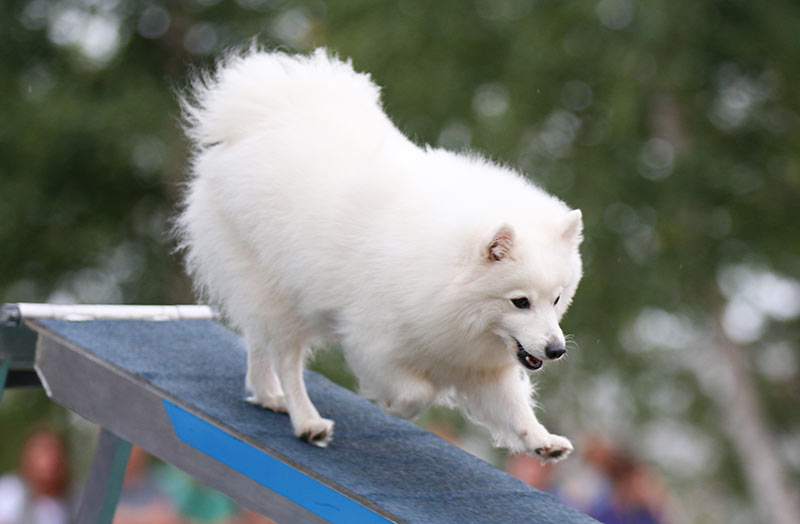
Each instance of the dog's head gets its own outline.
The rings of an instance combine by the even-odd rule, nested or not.
[[[566,341],[559,322],[572,300],[582,275],[582,265],[578,248],[582,240],[582,218],[580,210],[573,210],[517,230],[509,225],[500,225],[485,240],[479,254],[481,267],[475,283],[484,294],[486,308],[483,313],[487,328],[500,338],[525,368],[535,370],[545,361],[559,358],[566,353]]]

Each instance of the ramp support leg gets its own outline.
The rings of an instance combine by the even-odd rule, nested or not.
[[[80,524],[111,524],[122,487],[122,483],[130,452],[131,444],[103,427],[100,434],[91,467],[78,508],[75,523]]]
[[[4,359],[0,361],[0,402],[3,396],[3,392],[5,388],[7,378],[10,365],[10,359]]]

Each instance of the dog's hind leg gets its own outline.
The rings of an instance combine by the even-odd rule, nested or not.
[[[244,332],[247,351],[247,370],[246,377],[247,401],[278,412],[288,412],[285,396],[273,365],[273,357],[268,344],[261,335],[249,330]]]
[[[432,383],[428,380],[411,373],[396,370],[391,373],[391,382],[382,386],[383,393],[377,397],[378,403],[387,414],[406,419],[413,419],[432,404],[436,395],[436,391]]]
[[[319,447],[326,447],[332,439],[334,422],[321,417],[308,396],[303,377],[305,355],[309,348],[303,344],[294,344],[281,347],[274,354],[277,371],[284,393],[295,435]]]
[[[413,419],[433,403],[438,392],[431,381],[405,364],[394,361],[389,356],[396,352],[392,346],[374,341],[381,339],[378,335],[361,340],[355,337],[347,337],[340,339],[347,362],[351,369],[358,378],[362,395],[373,400],[388,414],[405,419]]]

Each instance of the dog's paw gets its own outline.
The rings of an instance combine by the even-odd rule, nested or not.
[[[530,448],[537,456],[541,458],[542,462],[551,461],[559,461],[564,459],[573,451],[573,447],[570,441],[564,437],[556,435],[549,434],[536,443]]]
[[[309,443],[325,449],[332,439],[334,424],[332,420],[322,418],[311,419],[295,429],[295,435]]]
[[[283,394],[265,394],[257,395],[253,393],[249,393],[245,400],[250,403],[266,408],[279,413],[288,413],[288,407],[285,398]]]

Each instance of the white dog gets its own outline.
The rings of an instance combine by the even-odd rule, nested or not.
[[[436,401],[455,401],[468,416],[489,428],[498,443],[550,459],[564,458],[573,448],[566,438],[549,433],[534,417],[531,382],[522,367],[533,370],[565,353],[565,339],[558,322],[570,303],[583,272],[578,247],[582,236],[582,216],[511,170],[475,156],[417,146],[399,132],[382,110],[379,89],[369,78],[321,49],[305,57],[253,50],[225,58],[212,73],[198,80],[182,104],[194,150],[192,176],[177,225],[189,270],[206,298],[217,304],[244,335],[248,353],[246,384],[253,402],[275,411],[288,411],[296,435],[322,448],[331,441],[334,421],[322,418],[308,397],[303,379],[304,362],[312,349],[338,339],[365,395],[377,401],[390,415],[412,418]]]

